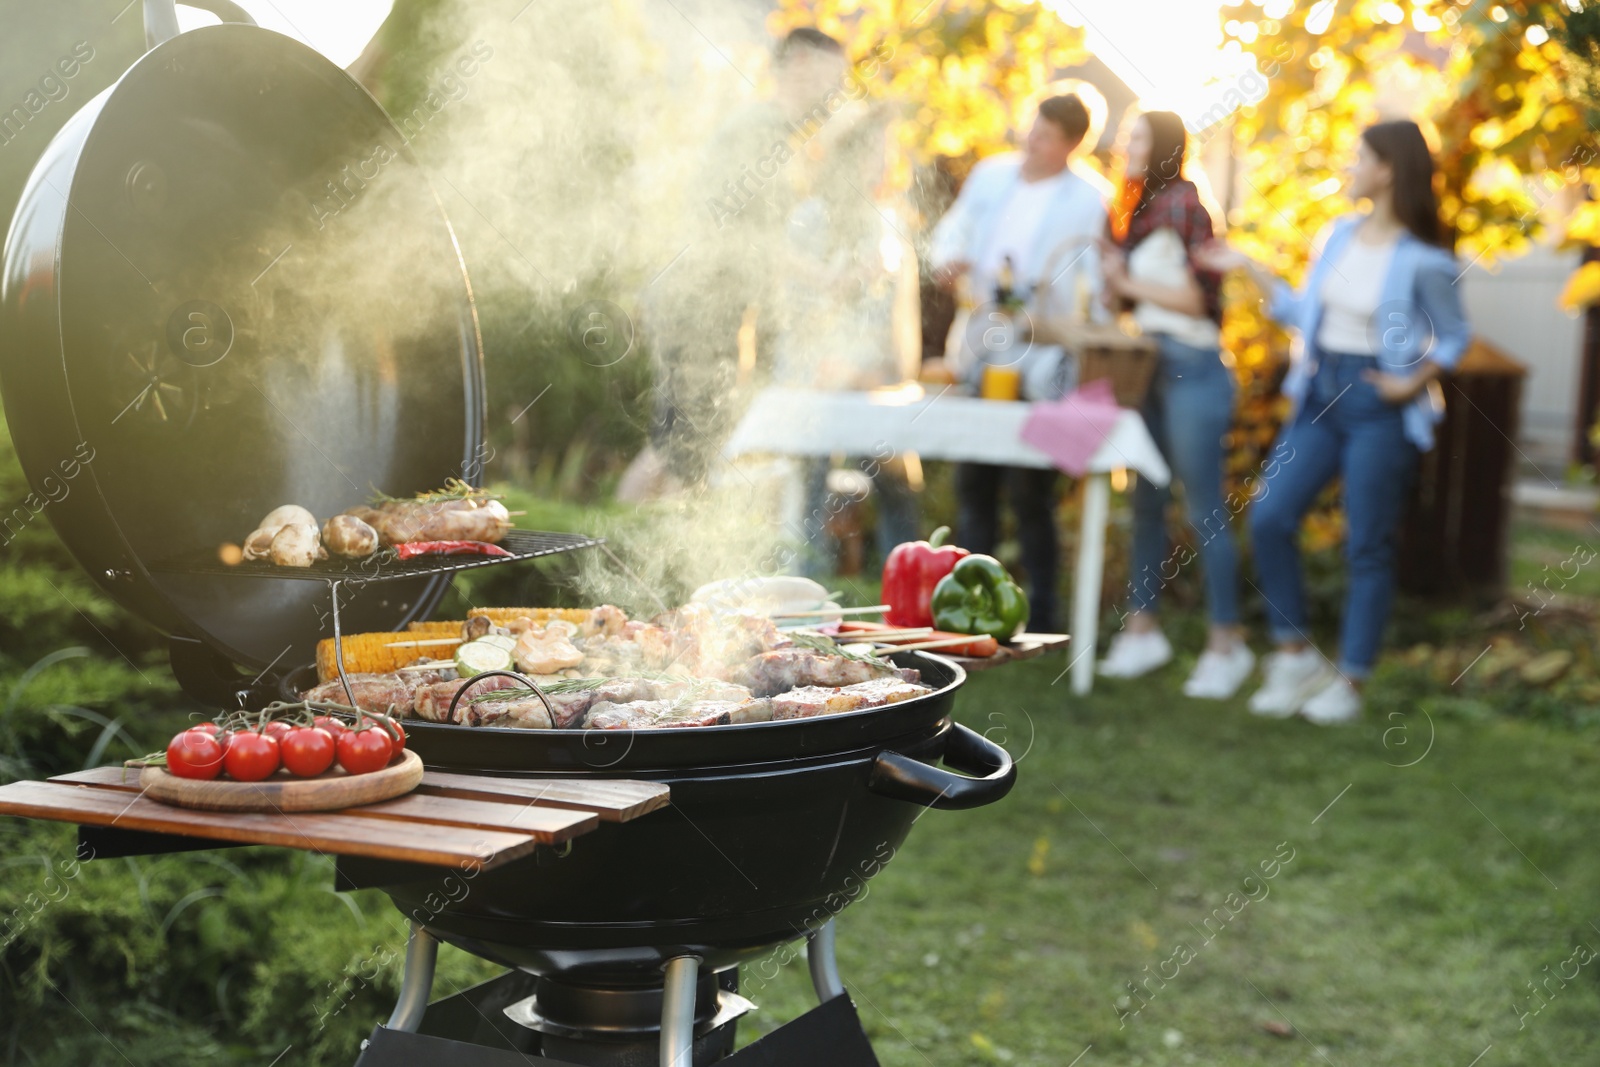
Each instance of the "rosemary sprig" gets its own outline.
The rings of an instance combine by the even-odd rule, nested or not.
[[[886,667],[893,666],[874,653],[847,649],[827,635],[802,630],[788,632],[787,636],[791,638],[796,646],[824,654],[837,656],[853,661],[864,662]]]
[[[441,502],[448,500],[483,500],[500,499],[498,495],[481,488],[475,487],[459,478],[447,478],[443,488],[422,492],[409,497],[395,497],[374,489],[369,502],[374,505],[403,502],[424,504]]]

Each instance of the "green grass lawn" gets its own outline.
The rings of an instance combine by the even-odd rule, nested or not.
[[[1600,946],[1600,857],[1593,828],[1600,802],[1600,744],[1517,720],[1430,721],[1419,711],[1340,730],[1255,719],[1237,701],[1223,705],[1187,700],[1177,693],[1185,663],[1138,683],[1101,684],[1088,699],[1069,695],[1058,656],[973,677],[959,699],[960,719],[1002,741],[1021,760],[1018,786],[1005,802],[970,812],[930,812],[868,895],[839,918],[841,970],[885,1067],[941,1067],[979,1063],[1082,1064],[1532,1065],[1600,1063],[1600,959],[1587,960]],[[763,1008],[745,1024],[747,1039],[807,1009],[812,1000],[802,960],[754,995]]]

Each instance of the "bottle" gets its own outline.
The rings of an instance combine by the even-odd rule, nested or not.
[[[1004,256],[996,278],[995,302],[998,307],[1009,310],[1018,303],[1015,291],[1015,272],[1011,255]]]

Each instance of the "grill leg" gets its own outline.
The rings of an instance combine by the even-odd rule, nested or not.
[[[659,1067],[693,1067],[694,1028],[698,973],[701,960],[693,955],[672,958],[666,965]]]
[[[420,1025],[430,997],[439,943],[419,924],[412,922],[410,929],[404,967],[402,989],[394,1011],[386,1025],[388,1029],[415,1033]]]
[[[807,957],[814,988],[820,1001],[825,1003],[842,994],[844,989],[838,970],[835,952],[836,934],[835,922],[831,919],[807,936]]]

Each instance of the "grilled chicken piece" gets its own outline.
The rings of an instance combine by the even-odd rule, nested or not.
[[[420,718],[435,722],[447,722],[451,702],[458,691],[467,686],[472,688],[457,707],[457,722],[462,721],[461,717],[469,707],[468,698],[482,694],[520,686],[515,679],[502,676],[494,676],[478,680],[456,680],[437,682],[417,687],[414,699],[415,714]]]
[[[773,721],[815,717],[853,711],[865,706],[866,696],[839,688],[808,686],[794,689],[770,698]]]
[[[573,625],[556,619],[542,629],[529,629],[519,636],[512,655],[519,668],[528,674],[554,674],[564,669],[578,667],[583,663],[584,654],[572,644],[569,633],[564,631]]]
[[[629,620],[622,610],[611,605],[601,605],[591,610],[589,617],[580,627],[580,633],[584,638],[601,637],[613,637],[621,635]]]
[[[427,671],[400,673],[356,673],[347,675],[351,691],[348,696],[338,678],[318,685],[302,694],[304,700],[345,704],[353,697],[357,707],[364,711],[391,714],[404,718],[413,712],[415,692],[421,686],[438,682],[441,675]]]

